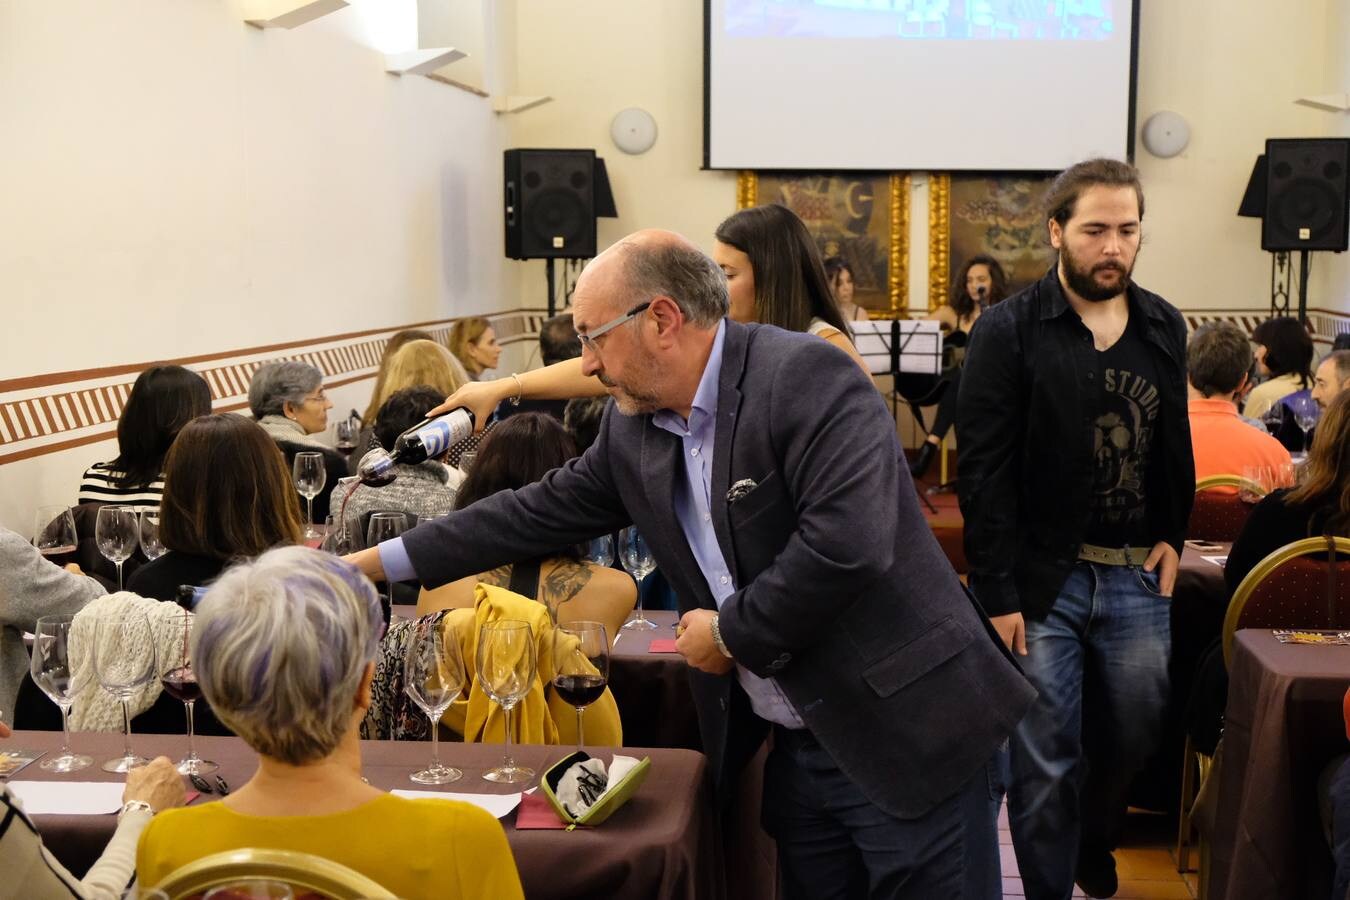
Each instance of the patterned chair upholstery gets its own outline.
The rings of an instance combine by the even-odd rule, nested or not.
[[[1187,529],[1187,539],[1230,543],[1236,540],[1241,532],[1253,506],[1239,497],[1239,490],[1251,493],[1259,497],[1267,493],[1264,487],[1250,480],[1234,475],[1218,475],[1208,477],[1197,482],[1193,506]]]
[[[1300,540],[1274,551],[1254,567],[1235,591],[1225,618],[1222,637],[1225,663],[1231,662],[1232,647],[1236,632],[1242,628],[1289,628],[1350,630],[1350,537],[1315,537]]]

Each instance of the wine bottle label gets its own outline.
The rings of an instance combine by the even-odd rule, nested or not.
[[[415,433],[422,444],[426,459],[435,459],[447,451],[451,445],[467,436],[472,425],[469,416],[461,409],[456,409],[432,421]]]

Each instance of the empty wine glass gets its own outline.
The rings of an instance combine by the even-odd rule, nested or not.
[[[480,630],[476,658],[476,667],[481,689],[504,710],[505,742],[503,764],[482,775],[485,780],[501,783],[517,783],[530,780],[535,774],[533,769],[517,765],[512,757],[513,708],[527,695],[535,682],[536,658],[534,638],[528,623],[515,620],[502,620],[484,624]]]
[[[1306,395],[1295,395],[1286,399],[1286,403],[1290,406],[1296,424],[1303,433],[1303,441],[1302,448],[1305,453],[1309,450],[1309,433],[1315,425],[1320,415],[1320,408],[1316,401]]]
[[[453,635],[446,635],[438,623],[425,618],[414,625],[415,633],[404,660],[404,676],[405,692],[429,717],[433,747],[433,762],[428,768],[410,775],[411,781],[422,784],[442,784],[459,780],[463,775],[459,769],[445,766],[439,761],[438,730],[441,717],[460,693],[466,678],[458,644]]]
[[[52,559],[74,553],[77,548],[77,534],[72,511],[64,505],[46,505],[38,507],[35,517],[34,545],[45,558]]]
[[[142,687],[150,683],[158,673],[158,661],[154,636],[146,616],[140,612],[128,610],[98,619],[96,623],[93,656],[96,675],[102,687],[121,701],[124,729],[124,756],[102,764],[104,771],[123,773],[145,764],[149,761],[132,753],[130,737],[130,698]]]
[[[335,448],[345,456],[349,457],[355,449],[360,429],[351,417],[337,421],[334,426],[335,442]]]
[[[619,549],[623,565],[638,583],[638,602],[633,616],[622,628],[641,631],[657,629],[657,625],[646,618],[642,601],[642,582],[655,568],[655,561],[646,541],[635,527],[631,526],[622,530],[619,537]]]
[[[123,590],[123,563],[132,555],[139,541],[139,525],[136,512],[132,507],[126,506],[106,505],[98,509],[96,520],[95,533],[96,543],[101,554],[116,565],[118,577],[118,591]]]
[[[602,567],[610,567],[614,560],[614,554],[613,539],[611,535],[605,534],[593,539],[583,546],[583,559]]]
[[[321,492],[326,483],[326,471],[322,452],[314,451],[303,451],[296,454],[293,463],[293,481],[298,492],[307,499],[306,527],[304,536],[311,539],[318,536],[314,525],[312,501]]]
[[[145,509],[140,512],[139,531],[140,548],[148,560],[157,559],[165,553],[166,549],[160,538],[159,530],[160,522],[159,509]]]
[[[39,617],[35,624],[30,667],[31,676],[37,685],[60,709],[63,723],[63,742],[59,755],[45,760],[40,765],[42,769],[60,773],[74,772],[92,765],[92,757],[74,754],[70,749],[69,712],[76,694],[86,686],[87,679],[77,683],[75,679],[75,671],[70,658],[70,636],[74,615],[65,614]]]
[[[384,541],[392,539],[402,534],[407,528],[407,516],[401,512],[374,512],[371,516],[367,526],[366,547],[373,547]]]
[[[578,621],[554,628],[553,656],[554,672],[553,685],[559,696],[577,710],[577,750],[584,744],[583,710],[602,696],[608,681],[610,654],[610,646],[606,630],[601,622]]]
[[[181,644],[183,660],[181,665],[161,674],[161,685],[170,695],[184,703],[187,722],[187,739],[188,751],[186,757],[177,764],[178,771],[185,775],[200,775],[216,771],[219,767],[217,763],[201,759],[195,751],[194,707],[196,701],[203,695],[191,662],[190,653],[191,635],[195,616],[187,611],[172,616],[169,621],[176,639]]]
[[[1242,481],[1238,488],[1238,495],[1240,500],[1245,503],[1254,504],[1258,502],[1272,489],[1273,481],[1273,474],[1270,466],[1243,466]]]

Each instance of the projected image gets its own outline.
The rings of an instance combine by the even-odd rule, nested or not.
[[[800,37],[855,38],[895,37],[928,40],[1047,40],[1100,41],[1110,39],[1115,32],[1114,7],[1124,0],[726,0],[725,32],[734,37]]]

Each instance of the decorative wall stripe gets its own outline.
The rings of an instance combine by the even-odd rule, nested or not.
[[[168,362],[187,366],[205,377],[217,412],[241,410],[247,407],[247,387],[254,372],[267,361],[297,358],[322,370],[326,384],[335,387],[373,377],[389,337],[401,329],[391,328],[204,355],[198,357],[148,362],[133,365],[22,377],[0,381],[0,464],[38,456],[114,437],[117,421],[138,373],[155,362]],[[503,345],[535,340],[545,315],[542,311],[522,309],[487,316]],[[409,325],[429,332],[437,340],[446,344],[455,319]]]

